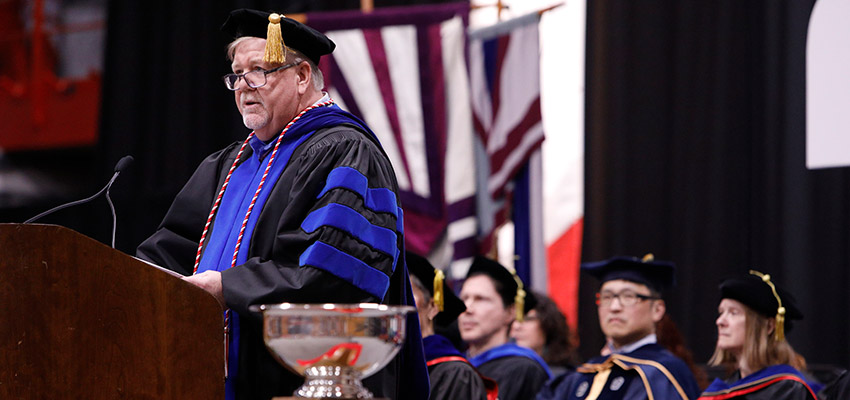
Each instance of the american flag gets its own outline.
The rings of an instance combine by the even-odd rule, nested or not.
[[[487,184],[490,208],[479,212],[482,231],[487,232],[507,219],[508,209],[514,225],[514,265],[518,275],[536,291],[548,294],[565,313],[571,326],[576,327],[578,282],[583,228],[583,177],[584,127],[583,118],[584,90],[584,4],[575,1],[550,13],[536,12],[470,33],[470,63],[472,90],[477,132],[486,148],[491,170]],[[542,145],[543,127],[545,121],[550,138]],[[545,88],[539,73],[542,69],[547,82]]]
[[[486,252],[493,243],[492,236],[495,229],[508,220],[515,178],[520,169],[526,166],[531,155],[539,150],[544,138],[541,114],[538,14],[534,13],[469,33],[469,57],[471,90],[476,136],[481,144],[478,148],[487,163],[482,163],[487,179],[479,181],[480,186],[479,217],[483,235],[482,248]],[[518,236],[531,237],[530,232],[517,232]],[[520,258],[519,263],[531,262],[525,258]],[[526,273],[525,282],[530,282]],[[536,227],[526,223],[531,228]]]

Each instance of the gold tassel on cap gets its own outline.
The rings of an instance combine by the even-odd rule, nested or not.
[[[283,64],[285,60],[284,44],[281,31],[280,23],[282,16],[276,13],[273,13],[268,16],[269,22],[267,32],[266,44],[263,61],[275,64]]]
[[[521,280],[515,272],[516,271],[511,270],[511,273],[518,286],[514,301],[516,314],[516,320],[521,323],[524,319],[524,312],[526,292],[524,290],[524,286]]]
[[[774,339],[777,341],[784,341],[784,326],[786,309],[782,306],[782,302],[774,284],[771,282],[771,278],[769,274],[765,274],[758,271],[750,270],[750,274],[758,276],[771,288],[772,292],[778,303],[778,307],[775,319],[776,325],[774,333]]]
[[[439,311],[444,311],[445,296],[444,293],[444,273],[439,269],[435,269],[435,274],[433,284],[433,300]]]

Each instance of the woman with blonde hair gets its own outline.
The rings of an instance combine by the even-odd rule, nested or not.
[[[734,373],[727,382],[716,379],[701,396],[701,400],[738,399],[816,399],[814,392],[801,374],[806,367],[805,359],[795,351],[785,338],[785,332],[791,329],[791,321],[804,318],[790,294],[776,287],[769,275],[751,270],[749,275],[743,278],[728,279],[720,285],[721,297],[716,323],[718,330],[718,336],[715,353],[708,363],[713,366],[726,366]]]

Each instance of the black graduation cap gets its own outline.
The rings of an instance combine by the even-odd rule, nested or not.
[[[321,56],[332,53],[336,46],[327,36],[293,19],[277,14],[248,9],[238,9],[231,12],[220,29],[234,38],[249,36],[267,39],[266,54],[264,60],[268,62],[283,63],[284,61],[281,54],[274,54],[270,60],[270,53],[275,51],[282,52],[282,47],[276,45],[285,43],[286,46],[299,51],[318,64]],[[275,60],[276,55],[281,57]]]
[[[429,261],[425,258],[407,250],[405,255],[409,273],[416,277],[428,291],[440,310],[435,319],[436,326],[449,326],[462,313],[466,310],[465,304],[458,298],[446,283],[442,271],[435,269]]]
[[[655,260],[651,252],[642,258],[621,256],[602,261],[585,263],[580,266],[582,270],[599,279],[602,284],[611,280],[621,279],[642,284],[657,292],[662,293],[674,285],[674,263],[667,261]]]
[[[497,262],[481,255],[475,257],[471,265],[467,274],[467,279],[476,275],[486,275],[495,281],[499,283],[496,287],[504,303],[508,306],[516,304],[517,320],[522,321],[525,314],[536,306],[537,300],[524,290],[524,286],[521,280],[513,271],[508,269]]]
[[[757,271],[751,270],[749,275],[741,278],[732,278],[724,280],[720,285],[721,297],[736,300],[746,305],[758,313],[770,318],[776,318],[777,324],[775,338],[781,341],[784,337],[784,332],[791,330],[791,320],[803,320],[803,314],[796,304],[794,297],[789,293],[775,286],[769,275]]]
[[[526,315],[537,306],[539,302],[538,303],[537,297],[533,291],[529,290],[524,294],[526,295],[524,305],[524,315]]]

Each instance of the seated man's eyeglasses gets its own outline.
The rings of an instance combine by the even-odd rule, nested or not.
[[[285,64],[269,70],[259,68],[240,74],[231,73],[223,76],[223,79],[227,88],[232,91],[240,90],[238,89],[237,84],[240,79],[244,79],[245,83],[251,88],[258,88],[264,86],[267,82],[266,75],[278,71],[292,67],[298,64],[298,62],[292,62],[294,63]]]
[[[605,291],[596,294],[597,299],[596,302],[597,306],[604,307],[610,307],[614,299],[618,299],[621,305],[625,307],[629,307],[634,305],[643,300],[656,300],[660,297],[639,294],[629,290],[616,293]]]

